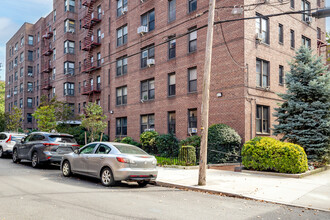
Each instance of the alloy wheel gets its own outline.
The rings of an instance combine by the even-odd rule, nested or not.
[[[37,167],[38,163],[38,157],[37,153],[34,153],[32,159],[32,167],[35,167],[33,168]]]
[[[71,172],[71,170],[69,162],[66,161],[66,163],[65,161],[62,167],[62,172],[65,177],[66,177],[70,176]]]
[[[102,181],[105,185],[109,185],[111,181],[111,174],[109,170],[107,169],[103,171],[102,176]]]

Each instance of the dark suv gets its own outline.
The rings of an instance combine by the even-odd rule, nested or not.
[[[64,134],[52,133],[38,132],[34,132],[22,139],[21,142],[16,144],[13,149],[13,162],[15,163],[19,162],[23,159],[32,161],[32,167],[37,168],[40,164],[51,163],[60,163],[64,154],[70,153],[74,151],[79,146],[75,140],[72,135]]]

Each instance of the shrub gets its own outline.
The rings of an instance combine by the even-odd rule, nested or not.
[[[126,137],[124,138],[119,142],[132,145],[139,147],[141,147],[141,144],[135,141],[134,140],[134,139],[130,137]]]
[[[268,137],[257,137],[245,143],[242,149],[242,162],[245,167],[249,169],[264,171],[274,171],[282,173],[300,173],[304,172],[308,170],[308,163],[306,154],[304,150],[301,146],[295,144],[282,142]]]
[[[196,150],[194,146],[188,145],[186,146],[181,146],[180,150],[179,151],[179,160],[184,161],[186,165],[195,165],[196,163]]]
[[[163,157],[177,157],[178,155],[179,148],[178,139],[172,134],[164,134],[160,135],[155,138],[155,142],[158,154],[159,154]]]
[[[160,135],[157,132],[153,131],[144,131],[140,136],[140,142],[142,146],[143,149],[149,153],[153,153],[153,154],[157,153],[155,145],[155,138]]]
[[[235,130],[229,126],[224,124],[216,124],[209,127],[208,134],[208,163],[216,163],[237,162],[239,159],[239,154],[240,150],[241,138]]]
[[[196,135],[192,136],[191,136],[184,140],[181,140],[180,142],[180,146],[188,146],[186,145],[194,146],[196,151],[196,157],[197,161],[199,158],[200,149],[201,137]]]

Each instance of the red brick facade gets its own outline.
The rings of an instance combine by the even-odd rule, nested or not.
[[[27,123],[26,117],[27,113],[32,113],[37,106],[35,101],[32,108],[27,108],[27,100],[30,96],[39,102],[42,94],[52,97],[54,87],[57,99],[74,104],[76,114],[82,113],[84,103],[99,101],[107,116],[110,127],[106,130],[112,141],[116,136],[116,118],[127,118],[127,135],[138,140],[141,130],[142,115],[154,114],[154,129],[160,133],[168,133],[168,112],[175,112],[175,125],[176,135],[180,140],[188,136],[189,109],[197,109],[197,126],[192,122],[199,134],[203,68],[205,53],[206,28],[200,28],[207,24],[208,0],[197,0],[197,9],[189,13],[189,5],[194,9],[194,1],[182,0],[175,0],[175,20],[169,22],[169,1],[140,0],[128,1],[127,9],[117,17],[117,0],[97,0],[93,1],[93,28],[89,28],[88,19],[86,24],[84,19],[88,13],[88,7],[81,6],[87,1],[76,0],[74,12],[65,12],[64,1],[54,1],[54,10],[56,10],[56,19],[54,23],[54,11],[45,18],[41,18],[36,24],[25,24],[7,44],[7,61],[6,82],[22,64],[26,70],[30,63],[26,60],[14,70],[9,70],[9,64],[20,52],[29,50],[27,43],[28,35],[32,34],[37,39],[38,32],[43,35],[47,25],[51,25],[52,33],[56,28],[56,40],[41,38],[40,42],[35,41],[32,51],[39,47],[43,52],[50,41],[56,50],[56,57],[53,61],[53,54],[34,59],[33,66],[40,65],[42,70],[35,72],[33,79],[28,78],[27,71],[24,71],[24,76],[6,86],[6,95],[17,85],[22,82],[25,89],[29,80],[40,86],[31,93],[25,91],[6,98],[6,112],[15,100],[24,99],[24,128],[35,128],[37,123]],[[268,19],[269,43],[257,43],[256,38],[256,20],[249,20],[224,23],[215,27],[212,63],[210,103],[210,124],[223,123],[230,125],[246,140],[257,135],[269,135],[270,131],[262,133],[257,132],[256,117],[257,105],[269,106],[268,126],[274,123],[273,108],[281,101],[275,93],[286,91],[283,85],[279,85],[279,66],[283,66],[284,72],[289,70],[288,62],[294,54],[294,49],[290,47],[290,29],[295,31],[295,49],[302,45],[302,36],[309,38],[313,49],[317,52],[317,28],[321,29],[321,40],[325,39],[325,19],[313,21],[309,24],[302,21],[302,15],[285,15]],[[290,4],[281,5],[273,3],[261,5],[255,8],[245,7],[244,17],[253,17],[257,14],[266,15],[301,9],[301,1],[295,0],[295,9],[290,8]],[[217,1],[216,20],[226,20],[240,18],[231,14],[232,6],[255,4],[255,0]],[[261,88],[257,86],[256,72],[257,58],[268,62],[268,85]],[[155,17],[154,30],[142,35],[136,32],[143,22],[142,15],[153,10]],[[141,49],[154,44],[154,56],[155,64],[141,69]],[[141,93],[143,81],[154,79],[154,99],[145,101]],[[189,92],[189,83],[189,69],[197,67],[197,92]],[[120,76],[116,75],[117,59],[127,56],[127,74]],[[188,31],[197,27],[197,50],[189,53],[189,36]],[[127,86],[127,104],[117,106],[117,88]],[[117,47],[117,30],[127,25],[127,43]],[[85,48],[84,38],[89,35],[94,32],[94,41],[102,45],[93,44],[94,48],[88,51],[80,50]],[[169,59],[168,39],[172,37],[177,38],[175,58]],[[10,56],[9,51],[20,38],[22,33],[25,37],[25,44],[19,51]],[[169,73],[175,73],[175,96],[169,96]],[[64,54],[64,44],[67,40],[75,42],[74,54]],[[74,75],[65,75],[64,64],[67,61],[75,62]],[[67,18],[75,21],[75,33],[64,32]],[[74,95],[64,95],[64,86],[67,82],[74,83]],[[46,67],[51,58],[51,67],[56,69],[55,81],[50,73],[42,72]],[[279,24],[283,24],[283,43],[279,43]],[[84,59],[89,60],[93,55],[95,68],[87,61],[87,72],[84,64]],[[317,8],[316,2],[311,0],[311,8]],[[146,19],[152,22],[152,14]],[[102,58],[97,62],[98,52]],[[152,90],[152,81],[147,85]],[[89,82],[93,78],[93,89]],[[86,80],[86,89],[82,88]],[[98,6],[102,7],[98,14]],[[97,37],[100,28],[99,41]],[[152,91],[147,94],[152,97]],[[190,85],[194,89],[193,81]],[[80,29],[80,19],[82,24]],[[98,75],[100,80],[98,85]]]

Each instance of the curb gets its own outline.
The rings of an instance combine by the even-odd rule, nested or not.
[[[330,208],[329,210],[320,208],[316,208],[300,205],[293,204],[289,203],[274,201],[257,198],[246,196],[239,194],[225,192],[214,190],[200,188],[193,186],[189,186],[178,184],[165,182],[159,181],[155,181],[154,184],[156,186],[172,188],[174,188],[182,190],[188,190],[196,192],[201,192],[224,196],[235,198],[251,200],[262,202],[272,203],[273,204],[284,205],[292,207],[302,208],[312,210],[317,210],[330,213]]]

